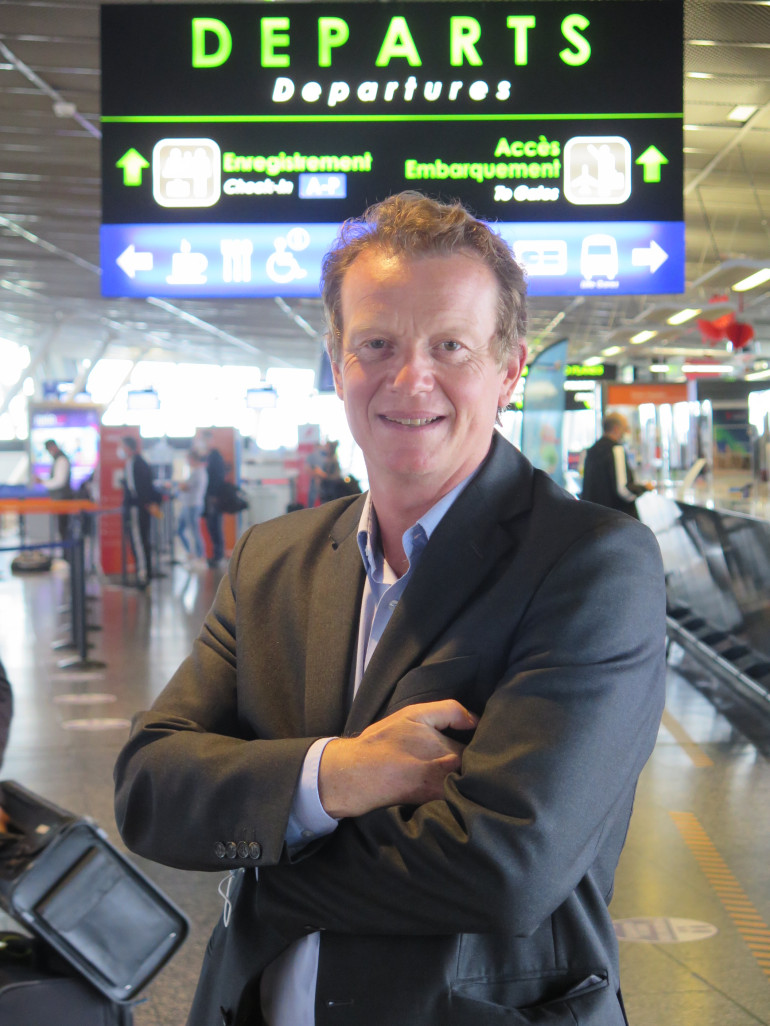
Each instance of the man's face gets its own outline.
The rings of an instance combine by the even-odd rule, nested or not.
[[[337,393],[344,401],[351,432],[364,453],[372,490],[419,484],[422,494],[439,498],[480,465],[489,448],[498,407],[507,405],[523,364],[524,351],[501,367],[493,348],[497,315],[498,284],[491,270],[473,255],[464,253],[408,259],[373,250],[360,255],[347,272],[341,289],[342,337],[339,362],[332,362]]]

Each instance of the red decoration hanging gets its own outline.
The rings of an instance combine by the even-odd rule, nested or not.
[[[698,320],[698,324],[703,340],[713,343],[722,340],[725,336],[725,332],[722,326],[713,321],[703,320]]]
[[[747,323],[735,321],[728,326],[726,334],[734,349],[742,349],[754,338],[755,334],[753,327]]]
[[[734,311],[729,311],[712,320],[704,319],[699,319],[697,323],[704,341],[708,341],[713,343],[728,337],[728,330],[731,325],[735,323],[735,315]],[[729,295],[719,295],[712,297],[709,301],[710,304],[723,303],[729,302]]]

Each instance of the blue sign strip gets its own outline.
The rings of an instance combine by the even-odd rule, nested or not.
[[[111,297],[228,298],[317,295],[322,258],[334,242],[339,225],[335,223],[273,224],[221,223],[175,224],[106,224],[101,227],[102,295]],[[498,222],[493,226],[509,243],[527,269],[530,296],[673,294],[684,292],[684,222],[601,222]]]

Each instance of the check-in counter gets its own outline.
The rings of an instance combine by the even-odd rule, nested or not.
[[[770,713],[770,522],[739,512],[700,506],[650,493],[638,502],[640,517],[654,531],[660,545],[666,574],[668,636],[720,678]]]

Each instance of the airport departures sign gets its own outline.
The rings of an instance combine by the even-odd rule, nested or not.
[[[314,3],[113,4],[101,7],[103,222],[101,232],[102,292],[109,296],[229,297],[317,295],[320,264],[342,221],[393,192],[412,187],[444,199],[457,197],[504,235],[528,270],[530,295],[660,294],[684,291],[682,112],[683,0],[520,0]]]

